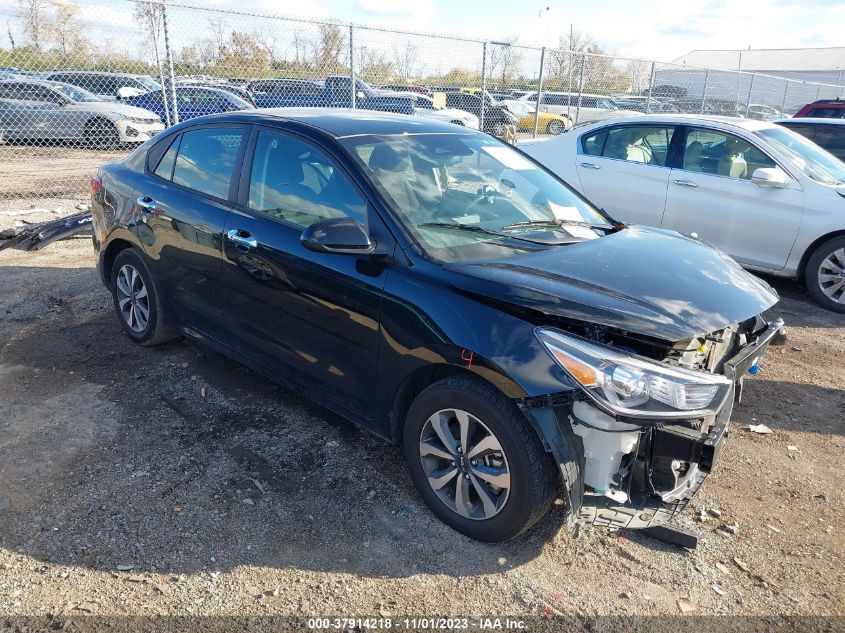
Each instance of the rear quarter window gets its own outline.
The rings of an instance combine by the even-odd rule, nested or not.
[[[234,171],[239,148],[243,138],[243,133],[240,129],[216,128],[188,130],[182,134],[174,168],[172,181],[177,184],[216,198],[227,199]]]

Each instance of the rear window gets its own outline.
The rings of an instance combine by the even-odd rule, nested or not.
[[[805,116],[809,117],[824,118],[845,118],[845,108],[825,107],[820,108],[812,108]]]
[[[179,144],[178,141],[180,137],[178,134],[171,142],[170,146],[164,154],[154,172],[158,176],[170,180],[172,179],[174,165]]]
[[[207,195],[222,199],[227,199],[234,170],[237,155],[243,136],[241,129],[207,128],[183,132],[174,167],[172,181],[178,184]]]

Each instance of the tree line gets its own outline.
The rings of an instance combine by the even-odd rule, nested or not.
[[[177,74],[235,78],[266,77],[296,77],[317,79],[333,74],[350,73],[349,27],[336,22],[317,24],[286,22],[284,30],[279,28],[280,21],[265,20],[251,29],[230,28],[225,14],[206,20],[203,36],[173,50],[174,66]],[[16,0],[19,30],[25,41],[16,41],[11,25],[7,23],[8,47],[0,48],[0,65],[35,70],[59,68],[100,69],[147,74],[161,78],[164,52],[161,3],[141,0],[135,3],[132,20],[145,36],[135,52],[118,46],[107,36],[92,42],[83,30],[76,0]],[[438,42],[434,56],[423,50],[413,36],[392,33],[394,42],[374,42],[364,27],[355,30],[352,60],[357,76],[372,83],[417,83],[427,85],[481,85],[481,46],[471,42]],[[547,50],[543,84],[550,90],[577,89],[580,84],[585,92],[639,92],[648,86],[650,63],[635,60],[621,64],[589,34],[577,33],[560,39],[560,48]],[[534,88],[539,80],[539,52],[520,45],[513,35],[487,45],[486,82],[489,88]],[[170,15],[171,40],[185,41],[183,37],[173,38],[174,31],[184,27],[184,8]]]

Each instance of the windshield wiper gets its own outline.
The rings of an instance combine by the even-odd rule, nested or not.
[[[581,226],[599,230],[610,230],[614,227],[607,225],[597,225],[582,221],[574,221],[559,219],[550,219],[546,220],[531,220],[516,222],[503,226],[501,230],[505,230],[535,226],[559,227],[574,226]]]
[[[540,244],[549,244],[549,242],[540,240],[536,240],[524,237],[506,234],[490,230],[480,226],[455,223],[439,222],[430,222],[417,225],[418,228],[443,228],[461,231],[480,233],[528,242]]]

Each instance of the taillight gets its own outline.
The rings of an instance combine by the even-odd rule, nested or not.
[[[101,177],[99,173],[91,178],[90,185],[90,191],[92,196],[94,196],[102,190],[102,184]]]

